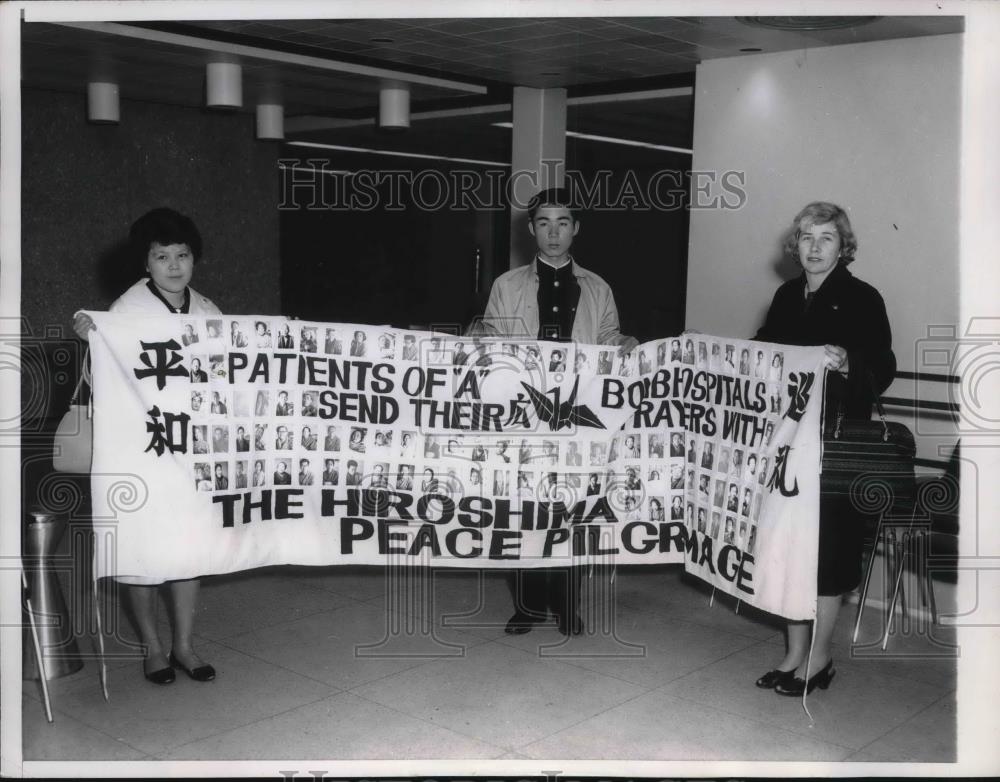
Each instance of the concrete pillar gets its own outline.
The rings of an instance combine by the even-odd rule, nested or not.
[[[513,117],[510,246],[510,269],[530,263],[534,257],[536,245],[527,228],[526,204],[537,190],[552,187],[560,187],[564,184],[565,164],[566,90],[561,88],[543,89],[515,87],[513,98]]]

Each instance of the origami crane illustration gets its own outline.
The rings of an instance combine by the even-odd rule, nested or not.
[[[557,387],[545,393],[538,390],[523,381],[520,383],[525,389],[540,421],[548,423],[550,429],[554,431],[565,428],[570,428],[575,425],[602,429],[606,428],[599,418],[585,405],[575,405],[579,382],[578,376],[567,401],[560,403],[561,388]]]

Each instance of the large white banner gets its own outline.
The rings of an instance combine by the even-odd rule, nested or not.
[[[114,546],[98,546],[95,574],[167,580],[273,565],[385,564],[388,560],[453,567],[514,568],[586,563],[593,558],[622,565],[680,562],[704,580],[761,608],[793,619],[814,615],[824,351],[694,334],[643,344],[627,355],[605,346],[457,337],[360,325],[305,322],[276,317],[132,316],[93,312],[97,329],[91,335],[94,399],[93,501],[95,517],[115,520]],[[122,476],[132,476],[132,493],[122,502]]]

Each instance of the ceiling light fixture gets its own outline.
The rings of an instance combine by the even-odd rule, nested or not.
[[[410,127],[410,96],[409,85],[404,82],[397,82],[386,82],[381,86],[379,94],[379,126],[384,129],[391,130],[401,130]]]
[[[256,139],[261,140],[284,140],[283,119],[283,105],[279,103],[261,103],[256,106]]]
[[[818,31],[853,28],[869,24],[883,17],[877,16],[739,16],[735,18],[743,24],[755,27],[792,32],[801,32]]]
[[[240,63],[229,61],[214,61],[208,63],[206,67],[206,106],[210,108],[225,109],[234,109],[241,108],[243,104],[242,95],[242,71]]]
[[[105,80],[88,82],[87,97],[87,117],[89,122],[97,124],[118,124],[120,117],[119,84]]]

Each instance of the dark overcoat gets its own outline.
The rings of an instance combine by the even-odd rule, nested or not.
[[[775,294],[764,323],[754,338],[762,341],[803,346],[838,345],[848,351],[848,373],[846,377],[837,372],[828,372],[824,410],[828,425],[840,411],[849,419],[870,420],[875,395],[882,393],[892,381],[897,363],[891,345],[891,331],[883,299],[875,288],[853,276],[845,265],[839,264],[829,275],[807,304],[805,274],[781,285]],[[860,582],[865,516],[853,506],[850,497],[821,493],[817,585],[819,595],[840,595],[852,589]]]

